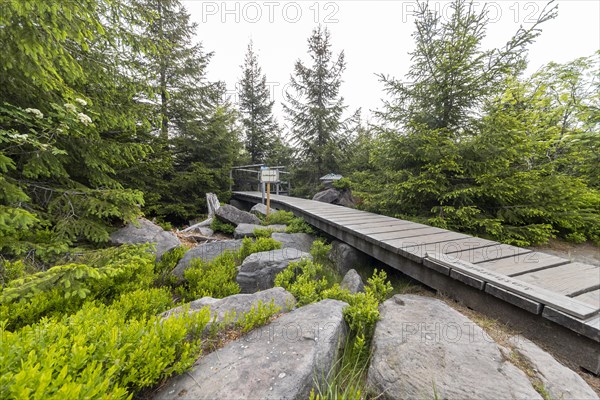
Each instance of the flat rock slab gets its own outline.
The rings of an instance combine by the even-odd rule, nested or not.
[[[433,399],[543,399],[532,386],[525,373],[506,360],[497,344],[476,324],[441,301],[436,299],[412,295],[397,295],[380,305],[381,319],[377,324],[373,340],[373,352],[368,374],[368,384],[375,394],[387,399],[406,399],[411,398]]]
[[[343,319],[342,310],[348,304],[335,300],[323,300],[323,301],[302,307],[280,317],[270,324],[258,329],[199,360],[189,372],[171,379],[153,398],[157,400],[178,399],[307,399],[315,381],[327,375],[336,357],[340,344],[344,343],[348,329]]]
[[[239,294],[226,297],[221,299],[217,299],[210,297],[204,297],[200,299],[192,301],[189,305],[189,313],[197,312],[205,307],[210,307],[211,315],[211,322],[221,322],[227,317],[230,323],[236,322],[242,315],[250,310],[261,302],[264,306],[273,302],[274,306],[281,308],[280,313],[284,313],[292,309],[295,305],[296,301],[293,295],[280,287],[276,287],[271,289],[251,294]],[[183,305],[161,313],[161,317],[165,318],[182,312],[184,308]]]
[[[229,223],[236,226],[243,223],[260,225],[261,221],[256,216],[248,212],[240,210],[233,206],[226,204],[218,208],[215,212],[216,217],[222,221]]]
[[[248,224],[242,223],[237,226],[234,232],[234,239],[240,239],[246,237],[255,237],[254,233],[255,229],[260,229],[265,230],[269,229],[273,231],[284,232],[287,227],[286,225],[272,225],[266,226],[254,224]]]
[[[282,248],[293,248],[305,252],[309,253],[315,239],[311,235],[304,233],[273,233],[271,237],[282,244]]]
[[[235,251],[239,250],[242,244],[242,240],[225,240],[202,244],[189,250],[179,262],[172,272],[176,277],[183,278],[184,271],[188,268],[191,261],[195,259],[200,259],[204,261],[210,261],[212,260],[226,251]]]
[[[523,357],[543,384],[545,389],[549,394],[552,399],[572,400],[595,399],[599,398],[591,387],[576,373],[558,362],[549,354],[532,342],[521,336],[512,336],[508,341],[513,352],[516,352]]]
[[[236,280],[240,287],[242,293],[253,293],[260,290],[265,290],[273,287],[275,276],[289,265],[290,262],[301,260],[303,258],[313,258],[310,254],[291,248],[290,248],[255,253],[250,255],[245,259],[240,267]]]
[[[125,227],[114,232],[110,236],[110,241],[112,245],[133,244],[155,243],[155,250],[157,259],[160,259],[164,253],[176,247],[181,245],[181,243],[175,234],[168,231],[146,219],[138,218],[135,223],[128,223]]]

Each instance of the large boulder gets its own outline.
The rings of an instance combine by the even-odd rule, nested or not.
[[[501,352],[499,346],[476,324],[441,301],[436,299],[412,295],[397,295],[380,305],[381,320],[377,323],[372,343],[372,358],[368,373],[368,385],[374,393],[385,399],[433,398],[448,399],[542,399],[539,393],[534,389],[525,373],[509,362]]]
[[[218,208],[215,212],[216,217],[222,221],[237,226],[242,223],[259,225],[261,222],[256,216],[248,212],[239,210],[239,209],[230,205],[225,204]]]
[[[327,376],[335,361],[340,345],[344,343],[347,333],[347,327],[344,321],[342,311],[347,304],[340,301],[329,299],[302,307],[282,316],[271,323],[199,359],[191,371],[173,378],[164,385],[152,398],[157,400],[178,399],[307,399],[317,379],[320,383]]]
[[[253,293],[260,290],[265,290],[273,287],[275,276],[287,267],[290,262],[301,260],[303,258],[313,258],[310,254],[291,248],[281,249],[251,254],[245,259],[240,267],[236,279],[240,287],[242,293]]]
[[[267,207],[265,204],[259,203],[255,205],[250,209],[250,213],[259,216],[259,215],[266,216],[267,212]],[[272,213],[276,211],[276,210],[270,207],[269,212]]]
[[[318,201],[331,204],[340,205],[346,207],[355,208],[355,202],[350,189],[340,189],[330,188],[317,193],[314,195],[312,200]]]
[[[521,336],[512,336],[508,341],[512,351],[517,353],[528,364],[533,374],[540,380],[551,399],[573,400],[578,399],[598,399],[599,397],[589,385],[576,373],[558,362],[549,354],[532,342]]]
[[[249,224],[242,223],[237,226],[234,232],[234,239],[240,239],[246,237],[255,237],[254,230],[257,229],[262,229],[264,230],[269,229],[273,231],[284,231],[288,227],[285,225],[273,225],[265,226],[261,225]]]
[[[344,276],[346,274],[352,269],[356,269],[361,273],[369,274],[366,270],[370,268],[374,261],[370,256],[341,241],[334,240],[331,244],[332,248],[328,254],[328,258],[332,261],[334,267],[340,275]]]
[[[278,242],[282,243],[282,248],[293,248],[305,252],[309,253],[315,239],[311,235],[304,233],[294,233],[290,234],[286,233],[273,233],[271,237]]]
[[[347,290],[353,294],[364,291],[364,285],[360,276],[353,268],[347,272],[342,281],[340,287]]]
[[[280,314],[290,311],[295,305],[296,301],[293,295],[281,287],[277,287],[271,289],[251,294],[239,294],[226,297],[221,299],[217,299],[210,297],[204,297],[189,303],[189,313],[196,312],[207,306],[210,307],[211,315],[211,323],[214,322],[218,323],[227,318],[230,323],[236,322],[243,314],[249,311],[260,302],[264,305],[268,305],[272,301],[275,306],[281,308]],[[183,312],[184,306],[179,306],[160,314],[164,318]]]
[[[161,227],[144,218],[139,218],[134,222],[128,223],[125,227],[114,232],[110,236],[110,243],[114,245],[153,243],[155,244],[156,259],[160,259],[164,253],[182,244],[174,233],[165,230]]]
[[[242,240],[226,240],[224,241],[217,241],[200,245],[189,250],[179,262],[172,272],[172,274],[179,278],[183,278],[184,271],[189,267],[191,261],[195,259],[200,259],[204,261],[210,261],[212,260],[226,251],[237,251],[241,248]]]

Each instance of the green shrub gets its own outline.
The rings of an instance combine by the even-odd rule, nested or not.
[[[173,302],[171,293],[168,288],[154,288],[150,289],[142,289],[123,294],[116,301],[111,304],[111,307],[118,309],[125,319],[149,317],[159,314],[173,307]]]
[[[332,247],[331,244],[326,244],[323,240],[319,239],[313,242],[311,246],[310,253],[312,255],[314,262],[320,264],[325,265],[330,263],[328,256],[329,251],[330,252]]]
[[[234,225],[224,222],[220,220],[216,217],[213,217],[213,219],[211,223],[211,229],[215,232],[219,232],[227,234],[231,234],[230,235],[234,233],[236,227]]]
[[[315,234],[315,233],[314,229],[301,218],[295,218],[292,220],[287,224],[286,233],[300,233]]]
[[[331,183],[334,188],[339,190],[352,189],[352,182],[347,178],[342,178],[340,179]]]
[[[255,228],[253,232],[253,233],[256,238],[270,238],[273,232],[275,232],[276,231],[271,228],[264,228],[266,229],[259,228]]]
[[[280,210],[270,213],[269,215],[265,220],[264,224],[267,225],[282,224],[287,225],[292,222],[295,218],[294,213]]]
[[[281,272],[275,277],[275,286],[279,286],[284,288],[290,292],[296,299],[299,306],[304,305],[318,301],[322,299],[321,294],[327,288],[328,284],[327,280],[323,276],[323,269],[321,265],[315,263],[311,260],[307,259],[303,259],[296,262],[292,262]]]
[[[25,274],[25,264],[20,260],[12,262],[7,260],[0,260],[0,288],[4,287],[9,283],[14,280],[23,277]]]
[[[253,305],[250,310],[242,315],[238,320],[236,325],[241,329],[242,333],[248,332],[251,330],[264,325],[268,323],[274,315],[278,313],[282,308],[275,305],[272,299],[271,302],[266,305],[261,301],[258,302],[256,306]]]
[[[220,298],[239,293],[240,289],[235,279],[237,274],[236,259],[236,253],[227,251],[209,262],[198,259],[192,260],[189,267],[184,273],[184,277],[186,281],[185,285],[177,289],[177,293],[181,296],[184,301],[191,301],[203,297],[208,296],[216,298]]]
[[[184,256],[187,251],[185,247],[179,246],[163,254],[162,258],[156,262],[154,270],[156,278],[155,284],[158,286],[169,285],[174,285],[176,280],[171,273],[178,263]]]
[[[118,300],[113,307],[88,302],[75,314],[59,319],[44,319],[38,323],[15,332],[11,332],[0,326],[0,354],[2,354],[2,373],[0,377],[0,398],[115,399],[130,399],[137,390],[154,385],[171,375],[182,373],[194,363],[201,351],[200,335],[210,319],[208,308],[189,314],[185,312],[164,320],[154,316],[146,318],[126,318],[131,309],[125,311],[119,307],[134,300],[135,294],[128,300]],[[143,295],[138,300],[144,301],[148,296]]]
[[[91,261],[93,265],[79,264],[72,264],[54,267],[48,270],[14,280],[3,290],[0,299],[0,320],[7,320],[6,329],[13,329],[34,323],[44,316],[60,316],[75,312],[88,300],[99,300],[107,305],[121,294],[140,289],[149,288],[154,281],[154,255],[148,251],[149,246],[143,246],[124,246],[103,250],[87,255],[87,261]]]
[[[282,244],[274,239],[270,238],[260,237],[255,240],[247,237],[243,239],[242,244],[237,256],[240,263],[247,257],[251,254],[259,252],[271,251],[272,250],[281,249]]]
[[[386,300],[390,293],[392,292],[393,288],[391,284],[387,279],[387,274],[384,270],[379,271],[375,268],[373,275],[367,279],[367,283],[365,287],[365,292],[372,294],[379,304]]]
[[[191,301],[206,296],[220,298],[239,293],[240,288],[236,281],[237,271],[237,267],[248,255],[258,252],[268,251],[281,248],[281,243],[271,238],[258,238],[254,240],[251,238],[244,238],[240,250],[236,252],[230,251],[225,252],[211,261],[207,262],[200,259],[193,260],[189,268],[184,272],[185,284],[176,289],[176,293],[185,301]]]

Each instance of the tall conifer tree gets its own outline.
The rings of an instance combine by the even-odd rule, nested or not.
[[[347,107],[339,93],[342,81],[341,77],[346,67],[344,51],[335,56],[332,51],[331,36],[329,30],[320,26],[314,29],[308,41],[308,53],[312,63],[309,67],[300,60],[296,62],[290,85],[292,90],[285,93],[286,103],[284,107],[290,127],[291,135],[299,157],[296,178],[300,180],[297,184],[306,186],[303,194],[315,190],[319,177],[327,173],[339,171],[343,153],[342,149],[347,142],[350,124],[354,118],[343,120],[343,114]]]
[[[242,77],[239,82],[239,107],[241,114],[245,137],[245,146],[246,150],[250,156],[252,164],[263,163],[267,158],[277,137],[279,129],[273,117],[272,108],[274,103],[270,98],[269,90],[267,86],[266,75],[262,73],[262,70],[258,63],[257,56],[254,50],[252,40],[248,46],[244,64],[242,67]]]

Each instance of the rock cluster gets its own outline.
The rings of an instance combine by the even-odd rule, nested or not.
[[[110,241],[112,245],[155,243],[156,259],[160,259],[164,253],[182,244],[175,234],[168,231],[146,219],[138,218],[135,222],[129,223],[123,228],[113,232],[110,236]]]

